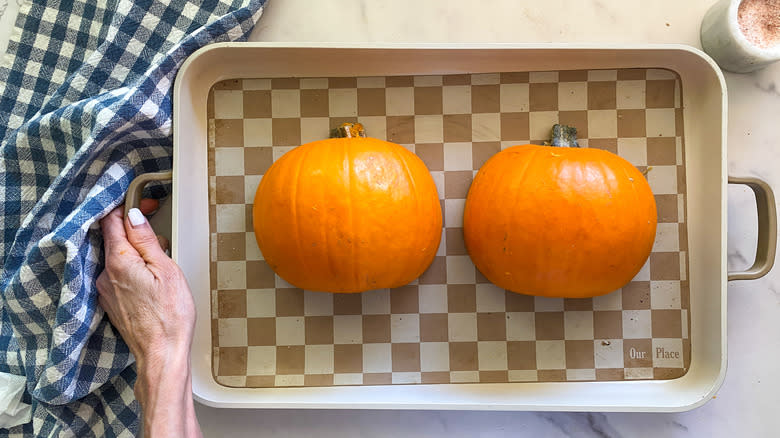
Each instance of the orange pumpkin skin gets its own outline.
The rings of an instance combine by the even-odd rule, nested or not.
[[[419,277],[432,262],[439,246],[442,230],[442,215],[437,189],[427,168],[420,158],[399,145],[372,138],[334,138],[302,145],[285,154],[271,166],[262,179],[256,193],[253,210],[253,224],[258,244],[266,262],[281,277],[296,287],[308,290],[330,292],[360,292],[373,289],[400,287]]]
[[[498,286],[513,292],[539,296],[581,298],[602,295],[621,288],[637,274],[649,256],[654,242],[657,219],[655,199],[646,179],[633,165],[617,155],[598,149],[521,145],[505,149],[488,160],[476,175],[468,193],[464,213],[464,238],[467,249],[475,265],[485,277]]]

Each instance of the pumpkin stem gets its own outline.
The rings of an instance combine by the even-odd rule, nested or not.
[[[565,125],[555,124],[552,129],[551,142],[549,143],[553,146],[564,147],[580,147],[576,138],[577,128]]]
[[[347,138],[366,137],[366,133],[364,128],[362,124],[358,123],[343,123],[340,127],[336,128],[331,131],[331,138]]]

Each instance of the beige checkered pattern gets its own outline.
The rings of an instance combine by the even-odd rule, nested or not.
[[[356,385],[435,383],[652,379],[671,379],[685,374],[690,360],[684,160],[680,87],[678,78],[668,71],[639,69],[400,77],[243,79],[221,82],[213,88],[208,104],[213,362],[214,377],[223,385],[238,387]],[[616,152],[647,173],[658,204],[659,224],[653,253],[639,275],[623,289],[595,299],[549,299],[509,293],[492,285],[475,269],[465,250],[461,226],[465,198],[474,174],[489,157],[509,145],[545,142],[554,122],[577,126],[582,145]],[[325,138],[330,129],[344,122],[362,122],[371,136],[399,143],[416,153],[427,164],[439,190],[445,221],[442,242],[432,266],[416,281],[399,289],[352,294],[330,294],[298,290],[274,274],[264,262],[253,235],[251,206],[259,181],[272,162],[299,144]]]

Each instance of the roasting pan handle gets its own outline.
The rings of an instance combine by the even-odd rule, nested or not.
[[[169,181],[173,179],[173,175],[172,171],[165,171],[163,172],[146,173],[138,176],[130,183],[125,201],[124,214],[126,217],[130,209],[138,206],[142,197],[142,193],[147,184],[154,181]]]
[[[769,272],[774,263],[777,244],[777,214],[774,194],[768,183],[756,177],[731,177],[727,178],[729,184],[743,184],[751,188],[755,194],[758,216],[758,238],[756,255],[754,264],[748,270],[728,272],[728,280],[748,280],[761,278]]]

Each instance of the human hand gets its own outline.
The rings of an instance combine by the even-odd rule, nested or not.
[[[138,377],[133,390],[143,410],[144,435],[148,437],[162,436],[201,437],[201,432],[195,415],[191,386],[190,351],[196,315],[192,294],[180,269],[160,246],[168,243],[159,239],[139,209],[132,209],[127,218],[123,218],[123,209],[121,205],[100,221],[103,234],[105,251],[105,268],[98,278],[97,283],[99,305],[104,309],[113,325],[120,333],[136,360]]]
[[[105,249],[105,269],[97,279],[100,306],[105,310],[114,326],[120,333],[138,362],[139,368],[147,362],[167,362],[171,359],[170,355],[188,355],[193,334],[195,319],[195,311],[193,299],[185,278],[179,268],[164,252],[157,237],[148,222],[138,209],[132,210],[128,218],[123,218],[123,209],[119,207],[101,220]]]

